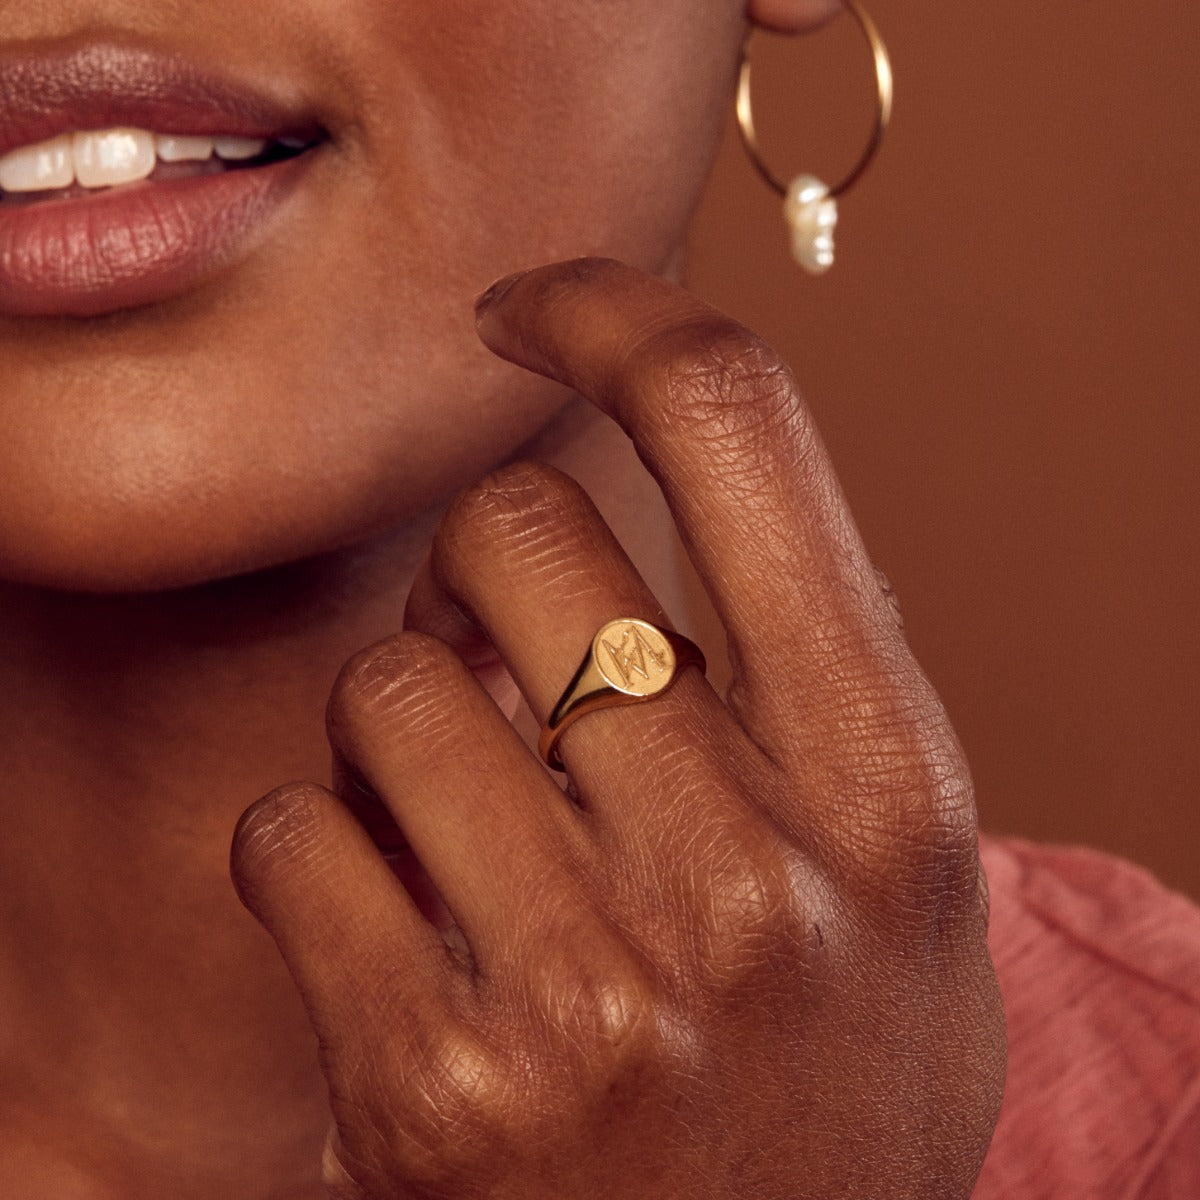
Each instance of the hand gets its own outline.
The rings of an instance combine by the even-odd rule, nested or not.
[[[234,871],[242,897],[278,941],[318,1032],[337,1127],[325,1159],[326,1182],[336,1200],[605,1200],[968,1197],[990,1136],[1003,1082],[1003,1021],[985,942],[986,913],[969,776],[939,701],[909,653],[790,374],[756,337],[673,286],[610,262],[580,261],[526,273],[481,308],[480,335],[497,354],[576,389],[623,425],[659,482],[728,634],[736,678],[723,700],[693,668],[647,705],[591,713],[570,727],[559,746],[572,782],[569,802],[458,657],[436,636],[470,621],[496,649],[540,720],[545,718],[599,626],[617,615],[667,620],[580,488],[551,469],[525,463],[494,473],[451,506],[410,600],[404,632],[356,656],[341,674],[328,710],[338,795],[308,784],[279,789],[248,812],[235,836]],[[413,901],[348,808],[365,787],[386,805],[444,904]]]

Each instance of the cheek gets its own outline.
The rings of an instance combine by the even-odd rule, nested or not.
[[[369,5],[377,72],[391,82],[362,128],[361,154],[383,168],[386,194],[413,206],[407,220],[419,213],[449,258],[474,259],[496,272],[586,253],[604,253],[660,269],[674,251],[703,185],[731,96],[743,27],[741,3],[731,0],[507,0],[482,5],[476,0],[444,0],[437,5],[406,6],[400,18],[395,4]]]

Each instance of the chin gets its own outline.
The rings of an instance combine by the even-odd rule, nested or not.
[[[251,536],[235,519],[225,526],[180,522],[157,516],[150,519],[127,519],[120,527],[89,521],[76,522],[70,530],[41,529],[17,540],[0,539],[0,579],[22,586],[101,595],[139,594],[191,588],[324,555],[357,541],[363,535],[351,530],[260,529]]]
[[[443,418],[440,428],[412,419],[374,429],[372,437],[346,427],[324,429],[302,421],[293,432],[274,424],[259,438],[240,434],[216,448],[210,435],[222,422],[204,420],[205,437],[169,440],[170,449],[114,425],[84,446],[75,425],[53,453],[9,455],[10,472],[0,472],[0,580],[25,586],[104,595],[148,593],[190,588],[306,562],[322,569],[340,552],[359,552],[382,540],[405,539],[408,557],[422,553],[441,507],[452,495],[494,466],[499,449],[504,457],[544,422],[561,398],[555,388],[547,405],[533,404],[517,420],[511,407],[503,431],[478,420],[482,434],[455,445]]]
[[[156,488],[114,488],[112,477],[73,478],[71,488],[60,486],[39,496],[0,497],[0,580],[32,587],[108,595],[142,593],[188,588],[325,556],[358,545],[394,527],[410,525],[414,516],[409,503],[421,495],[428,481],[407,478],[388,489],[373,480],[310,470],[277,462],[277,471],[238,472],[223,476],[164,472]]]

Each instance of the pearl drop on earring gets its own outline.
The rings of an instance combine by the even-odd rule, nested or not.
[[[828,186],[812,175],[801,175],[790,184],[784,204],[784,212],[792,233],[792,252],[797,262],[812,275],[823,275],[834,263],[834,233],[838,219],[837,200],[830,195]]]
[[[738,129],[753,166],[769,187],[784,200],[784,213],[792,235],[792,250],[795,260],[810,273],[823,276],[834,262],[834,234],[838,219],[838,198],[855,185],[875,156],[891,118],[894,94],[894,79],[887,49],[874,23],[862,7],[861,0],[840,0],[840,4],[854,19],[867,39],[872,53],[877,103],[875,126],[869,143],[852,170],[835,186],[827,185],[811,175],[801,175],[789,185],[769,167],[759,148],[754,120],[752,96],[751,39],[749,35],[743,46],[735,104]]]

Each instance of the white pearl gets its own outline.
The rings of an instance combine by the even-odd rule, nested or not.
[[[785,215],[792,232],[792,252],[799,264],[812,274],[819,275],[829,270],[834,260],[834,232],[838,218],[837,200],[829,196],[829,187],[811,175],[801,175],[791,183],[784,205]]]

